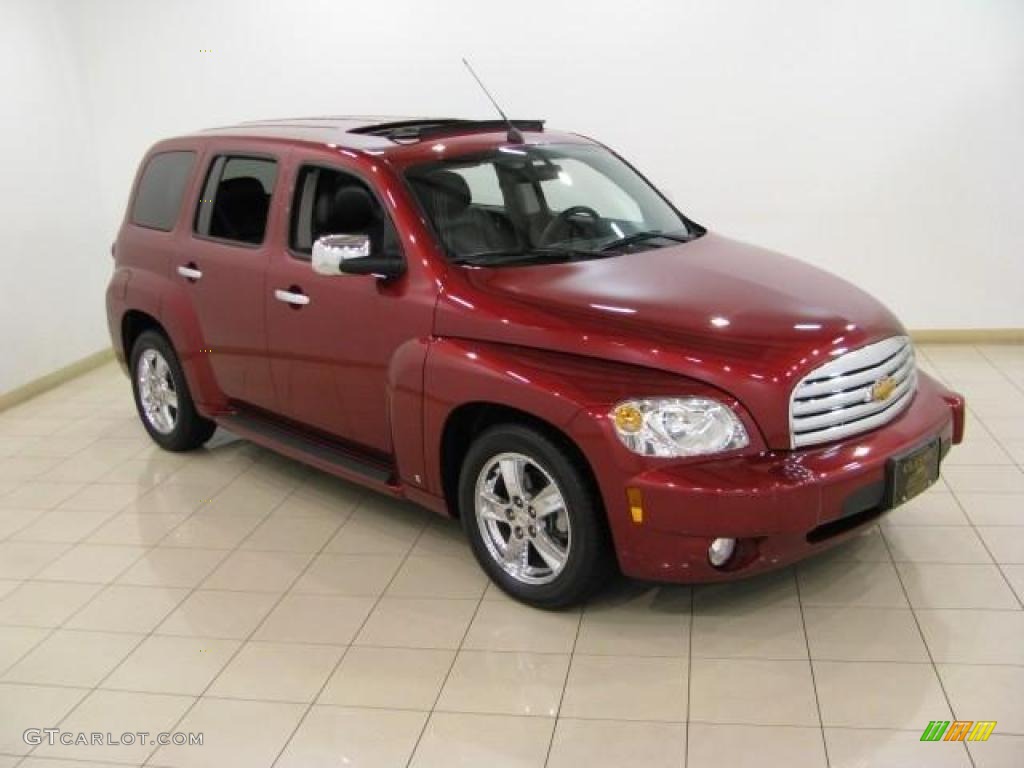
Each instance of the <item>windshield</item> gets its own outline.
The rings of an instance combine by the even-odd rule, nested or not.
[[[453,261],[478,265],[501,266],[598,258],[640,249],[658,248],[686,241],[703,233],[679,214],[642,177],[607,149],[592,145],[551,145],[543,146],[507,146],[482,154],[412,166],[405,175]]]

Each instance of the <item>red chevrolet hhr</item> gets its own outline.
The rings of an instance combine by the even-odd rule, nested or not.
[[[831,274],[791,258],[714,234],[685,216],[627,162],[605,146],[575,134],[545,131],[542,123],[439,119],[308,118],[255,122],[162,141],[150,150],[141,165],[114,250],[115,270],[106,296],[114,348],[130,373],[141,422],[157,444],[175,452],[200,447],[218,426],[326,471],[460,519],[479,564],[504,591],[536,606],[557,607],[579,602],[616,568],[632,577],[668,581],[720,581],[783,565],[837,543],[937,481],[941,459],[963,434],[964,400],[916,368],[913,346],[898,319],[874,298]]]

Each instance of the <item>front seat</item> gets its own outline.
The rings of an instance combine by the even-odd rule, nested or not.
[[[510,250],[517,248],[517,239],[508,222],[502,217],[471,207],[471,191],[465,179],[458,173],[442,170],[415,177],[410,180],[419,200],[425,207],[443,242],[451,252],[464,255],[484,252]]]
[[[394,231],[380,206],[365,188],[352,184],[344,184],[318,198],[314,210],[313,240],[328,234],[367,234],[371,240],[371,253],[375,255],[397,257],[397,242]]]

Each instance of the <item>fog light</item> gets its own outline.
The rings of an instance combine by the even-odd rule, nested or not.
[[[708,550],[708,557],[711,564],[717,568],[723,567],[731,558],[736,548],[736,539],[732,538],[718,538],[713,540]]]

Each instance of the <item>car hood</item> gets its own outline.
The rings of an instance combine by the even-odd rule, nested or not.
[[[896,317],[872,296],[835,275],[790,257],[709,233],[690,243],[588,261],[525,267],[461,269],[464,286],[455,285],[438,307],[439,334],[468,337],[597,357],[674,372],[703,381],[738,397],[752,412],[771,443],[788,442],[788,394],[800,377],[838,353],[905,332]]]

